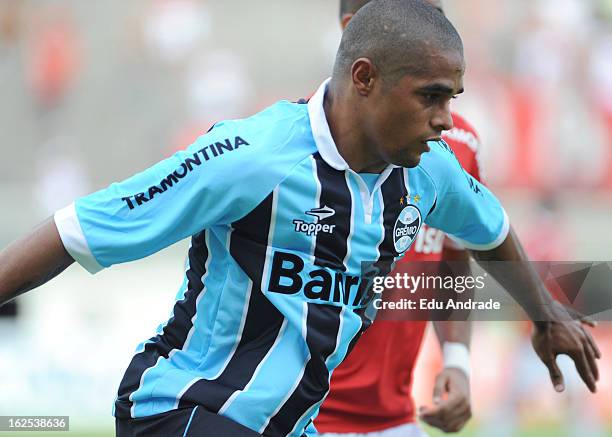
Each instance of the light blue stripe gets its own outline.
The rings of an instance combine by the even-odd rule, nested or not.
[[[301,378],[301,373],[309,356],[308,348],[302,336],[302,326],[287,325],[284,333],[272,353],[267,357],[255,379],[250,384],[248,390],[242,391],[225,411],[224,415],[252,429],[259,430],[279,405],[279,400],[291,392],[291,390]],[[289,314],[289,321],[302,320],[301,308],[302,304],[298,297],[294,305],[287,309]]]
[[[187,424],[184,432],[183,437],[186,437],[191,423],[196,411],[198,407],[199,406],[195,406],[190,416],[189,420]]]
[[[307,215],[306,211],[319,207],[316,201],[316,185],[313,177],[311,160],[305,160],[292,172],[292,177],[283,182],[278,189],[278,205],[272,244],[276,247],[306,254],[311,253],[313,236],[295,231],[294,220],[302,220],[308,222],[314,222],[314,217]],[[286,246],[289,241],[291,246]],[[298,211],[297,216],[294,211]]]
[[[197,369],[203,377],[209,379],[214,377],[222,371],[233,354],[232,351],[240,340],[240,330],[246,313],[248,309],[248,298],[247,294],[252,287],[252,283],[247,276],[234,261],[229,261],[229,269],[226,273],[227,279],[222,290],[223,305],[219,306],[216,313],[210,344],[205,355],[199,364]],[[210,320],[201,322],[210,324]]]

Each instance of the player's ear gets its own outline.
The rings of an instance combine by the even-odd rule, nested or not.
[[[348,24],[354,15],[353,13],[346,13],[341,16],[341,28],[343,32],[346,28]]]
[[[379,76],[378,71],[372,61],[367,58],[358,58],[353,64],[351,68],[351,76],[353,84],[360,95],[367,96],[371,93]]]

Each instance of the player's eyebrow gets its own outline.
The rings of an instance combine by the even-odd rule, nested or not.
[[[464,92],[464,88],[462,88],[456,92],[454,92],[453,88],[447,86],[442,84],[431,84],[421,88],[420,91],[424,93],[441,94],[452,95],[456,95],[460,94]]]

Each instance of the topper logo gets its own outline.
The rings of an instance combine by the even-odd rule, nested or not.
[[[335,210],[327,206],[324,206],[320,208],[314,208],[309,211],[304,212],[308,215],[309,215],[313,216],[317,218],[316,222],[326,219],[335,215]]]
[[[332,234],[336,225],[334,224],[323,224],[319,222],[330,218],[336,214],[335,210],[327,206],[325,206],[318,208],[314,208],[304,213],[315,217],[315,222],[312,223],[297,219],[293,220],[293,224],[295,225],[295,232],[305,233],[310,236],[314,235],[316,236],[320,232]]]

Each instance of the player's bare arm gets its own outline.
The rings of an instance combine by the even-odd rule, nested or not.
[[[419,409],[419,416],[424,422],[445,432],[459,432],[472,417],[469,372],[469,347],[471,336],[471,322],[467,321],[435,320],[433,324],[444,356],[444,369],[436,376],[433,393],[433,406],[424,406]],[[444,248],[442,259],[453,263],[453,269],[458,269],[462,271],[454,271],[455,275],[469,274],[469,253],[465,250],[459,250]]]
[[[534,323],[534,331],[532,341],[534,350],[548,369],[555,390],[564,391],[563,376],[556,364],[556,355],[565,354],[572,358],[581,377],[591,392],[595,392],[599,374],[596,360],[602,356],[591,335],[584,327],[585,322],[573,320],[567,310],[550,295],[536,273],[527,262],[527,258],[514,232],[510,231],[505,241],[493,250],[472,252],[478,261],[518,261],[511,277],[493,268],[488,271],[517,301],[526,311]]]
[[[0,252],[0,306],[14,298],[47,282],[59,274],[74,262],[73,258],[68,254],[63,245],[53,219],[48,219],[37,227],[28,235],[16,241]]]

